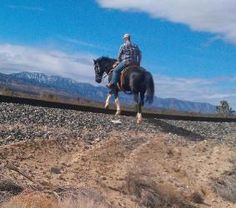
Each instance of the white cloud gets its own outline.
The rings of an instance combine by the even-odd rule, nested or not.
[[[205,79],[181,78],[177,78],[165,76],[154,76],[155,82],[156,91],[156,95],[160,97],[170,98],[175,98],[197,102],[205,102],[217,105],[220,101],[224,99],[228,101],[235,110],[236,108],[236,97],[235,88],[231,87],[236,85],[236,80],[234,80],[230,77],[225,77],[224,79],[218,78]],[[231,82],[231,85],[226,85]]]
[[[209,32],[219,34],[217,37],[221,37],[236,44],[236,0],[170,0],[106,0],[96,0],[102,7],[107,8],[119,9],[125,11],[139,11],[147,13],[153,16],[151,17],[164,19],[169,21],[177,23],[181,23],[189,26],[192,30]]]
[[[6,73],[18,72],[23,71],[34,71],[54,75],[60,75],[65,77],[72,78],[78,81],[83,82],[89,82],[93,83],[94,81],[93,60],[92,62],[94,56],[89,54],[70,54],[57,50],[53,50],[36,48],[25,46],[6,44],[2,44],[0,47],[0,71]]]
[[[59,36],[59,38],[63,41],[78,45],[80,45],[90,47],[95,47],[93,48],[99,47],[95,45],[87,42],[76,39],[74,39],[72,38]]]
[[[104,50],[106,51],[110,51],[110,49],[109,48],[94,44],[90,42],[82,41],[84,40],[76,39],[72,38],[59,35],[58,34],[58,39],[64,42],[75,45],[82,46],[87,46],[85,47],[100,49],[104,51]]]
[[[223,94],[217,93],[215,94],[210,95],[206,98],[211,99],[225,99],[233,97],[236,98],[236,93],[228,94],[224,93],[226,94],[221,93]]]

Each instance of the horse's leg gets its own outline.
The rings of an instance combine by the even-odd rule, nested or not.
[[[116,110],[116,115],[115,113],[116,117],[118,115],[120,115],[121,111],[121,109],[118,95],[118,91],[117,90],[114,94],[115,98]]]
[[[139,97],[139,93],[135,92],[133,92],[134,96],[134,100],[136,103],[136,108],[137,116],[136,114],[137,119],[137,123],[141,123],[141,119],[142,121],[141,117],[140,108],[141,110],[139,102],[140,98]]]
[[[137,122],[139,125],[142,121],[142,107],[144,104],[144,93],[142,92],[140,92],[140,96],[138,102],[137,106],[138,104],[138,108],[137,111],[138,109],[137,116]]]
[[[106,99],[105,105],[105,109],[108,109],[109,108],[110,100],[111,96],[112,96],[111,92],[109,92]]]

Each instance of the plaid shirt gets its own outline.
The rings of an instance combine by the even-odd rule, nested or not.
[[[141,59],[141,52],[138,46],[129,42],[125,42],[127,43],[122,44],[120,48],[118,56],[118,62],[125,61],[127,65],[131,64],[135,64],[140,65]]]

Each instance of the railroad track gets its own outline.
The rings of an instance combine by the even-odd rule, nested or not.
[[[90,112],[108,114],[115,114],[115,109],[106,109],[99,107],[88,106],[82,105],[76,105],[74,104],[57,102],[42,100],[28,98],[14,97],[10,96],[0,95],[0,102],[14,103],[21,104],[25,104],[33,106],[47,107],[52,108],[56,108],[72,110],[77,110],[79,111]],[[227,117],[223,117],[211,115],[196,115],[180,114],[176,113],[176,114],[171,113],[171,114],[166,113],[154,112],[143,112],[143,114],[142,114],[144,118],[157,119],[179,120],[192,121],[197,121],[218,122],[236,122],[236,118],[235,116]],[[123,110],[121,115],[132,116],[136,116],[136,112],[129,110]]]

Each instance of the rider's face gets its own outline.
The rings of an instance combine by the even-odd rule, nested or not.
[[[130,40],[126,37],[127,38],[123,38],[124,42],[128,42],[126,41]]]

